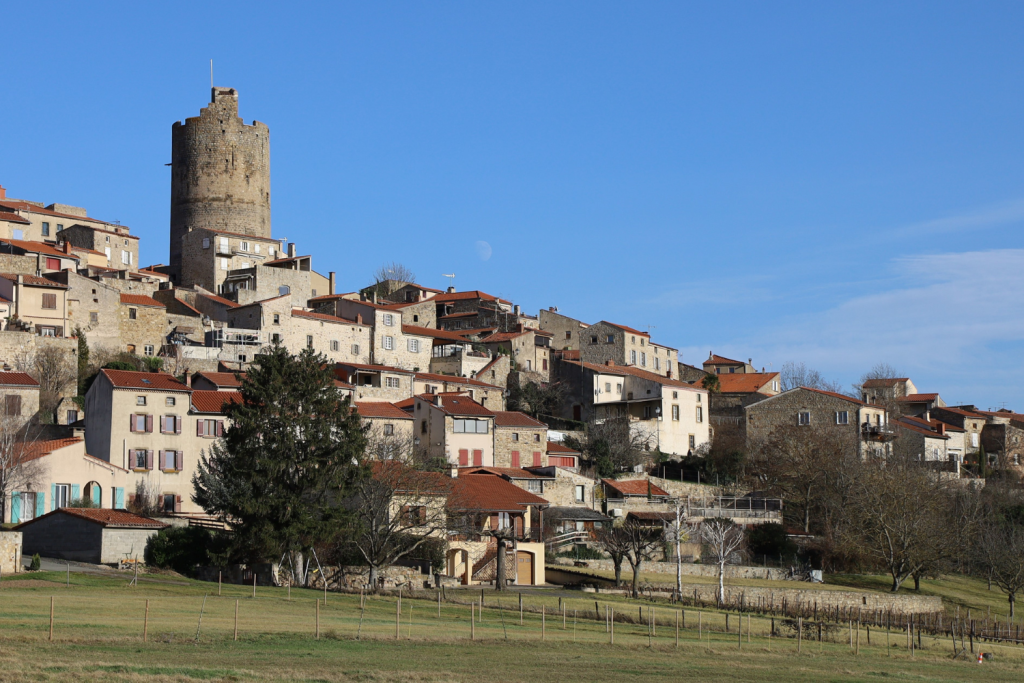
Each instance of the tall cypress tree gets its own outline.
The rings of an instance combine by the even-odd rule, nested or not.
[[[209,453],[203,454],[193,479],[194,501],[209,513],[224,519],[233,529],[233,548],[237,554],[259,561],[289,557],[295,583],[305,584],[303,554],[308,548],[327,539],[342,520],[345,511],[339,504],[355,480],[368,475],[362,464],[366,441],[359,416],[351,409],[350,399],[337,390],[327,359],[307,349],[295,357],[277,343],[255,358],[241,386],[242,402],[224,407],[231,424],[223,434],[223,441],[212,446]]]

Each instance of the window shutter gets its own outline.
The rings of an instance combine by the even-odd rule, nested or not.
[[[533,467],[541,467],[541,453],[534,451],[533,454]]]
[[[150,434],[153,430],[153,415],[145,415],[145,431]]]
[[[78,500],[80,497],[80,486],[77,484],[71,484],[71,501]]]
[[[135,426],[135,417],[137,417],[134,414],[130,415],[130,431],[134,433],[136,431]]]
[[[181,507],[182,497],[176,494],[174,502],[174,513],[181,513]]]
[[[183,451],[175,451],[175,459],[174,461],[176,470],[181,471],[183,470]]]
[[[174,434],[180,434],[182,429],[182,418],[179,416],[174,416]]]
[[[124,487],[114,487],[114,507],[117,509],[122,509],[125,507],[124,502]]]
[[[459,466],[469,466],[469,453],[467,449],[459,449]]]
[[[50,510],[52,511],[56,509],[56,501],[57,497],[56,490],[56,484],[51,484],[51,503]]]
[[[216,436],[220,437],[221,436],[223,435],[223,421],[218,420],[216,423]]]
[[[483,465],[483,454],[482,450],[473,450],[473,462],[474,466],[478,466],[478,467]]]
[[[197,427],[197,431],[196,436],[204,436],[204,420],[198,419],[196,423]]]
[[[45,512],[44,500],[44,496],[43,492],[36,492],[35,516],[37,517],[42,516]]]
[[[14,492],[11,497],[11,523],[14,524],[20,523],[20,518],[21,498],[20,493]]]
[[[153,470],[154,464],[154,450],[146,450],[146,470]]]
[[[520,468],[520,455],[519,451],[511,451],[511,466],[514,468]]]

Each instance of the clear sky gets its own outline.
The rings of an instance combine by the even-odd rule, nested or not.
[[[209,59],[214,59],[216,85],[239,89],[241,115],[271,127],[273,236],[295,241],[320,272],[336,271],[341,292],[367,285],[375,266],[392,259],[408,265],[426,286],[443,287],[453,271],[458,289],[479,289],[514,300],[532,313],[548,305],[591,323],[604,319],[644,329],[697,365],[710,351],[775,369],[794,359],[848,385],[877,361],[887,362],[951,402],[1024,409],[1024,153],[1024,3],[805,2],[801,3],[433,2],[392,3],[14,3],[4,8],[0,181],[12,197],[85,206],[95,218],[121,221],[142,237],[142,263],[168,261],[170,124],[198,113],[209,100]]]

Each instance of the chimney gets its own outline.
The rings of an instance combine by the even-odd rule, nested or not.
[[[363,323],[363,318],[361,314],[357,314],[356,319],[357,324],[362,325]]]
[[[62,249],[65,254],[70,254],[71,252],[71,246],[69,242],[65,240],[62,244]]]
[[[378,298],[376,289],[374,289],[371,293],[371,301],[374,305],[378,303]]]
[[[434,399],[434,405],[437,407],[442,407],[442,398],[440,394],[435,394]]]
[[[1,185],[0,188],[0,199],[6,199],[6,190]]]
[[[748,365],[751,365],[752,367],[752,358],[748,358]]]
[[[329,282],[328,291],[329,296],[335,294],[335,286],[336,274],[334,271],[330,271],[328,277]]]
[[[449,468],[449,474],[451,478],[458,478],[458,466],[452,463]]]
[[[923,415],[923,419],[929,423],[931,419],[930,414],[930,410],[926,409]]]
[[[292,243],[288,243],[288,257],[293,259],[296,255],[296,247],[295,243],[291,242]]]
[[[193,379],[192,372],[188,369],[186,369],[183,374],[184,375],[183,382],[186,386],[191,387]]]
[[[513,311],[516,316],[520,316],[521,314],[521,306],[519,305],[514,305],[513,310]]]
[[[945,435],[945,429],[946,425],[942,422],[938,422],[936,426],[936,430],[938,434],[938,435],[943,436]]]
[[[606,366],[615,366],[615,362],[612,360],[607,360],[606,362]]]
[[[447,293],[452,294],[456,292],[456,290],[454,286],[449,286],[447,289]]]

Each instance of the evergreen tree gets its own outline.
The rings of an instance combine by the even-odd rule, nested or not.
[[[77,337],[77,356],[78,392],[78,396],[84,396],[87,390],[86,381],[89,374],[89,363],[90,353],[85,331],[77,326],[74,332]]]
[[[231,424],[209,453],[202,455],[193,479],[194,501],[209,513],[224,519],[232,528],[234,553],[255,560],[288,559],[295,583],[306,584],[303,556],[305,550],[328,539],[346,514],[339,502],[347,496],[352,484],[368,474],[362,464],[366,441],[360,419],[334,385],[334,378],[326,358],[307,349],[295,357],[277,342],[255,358],[241,386],[242,402],[224,406]]]

